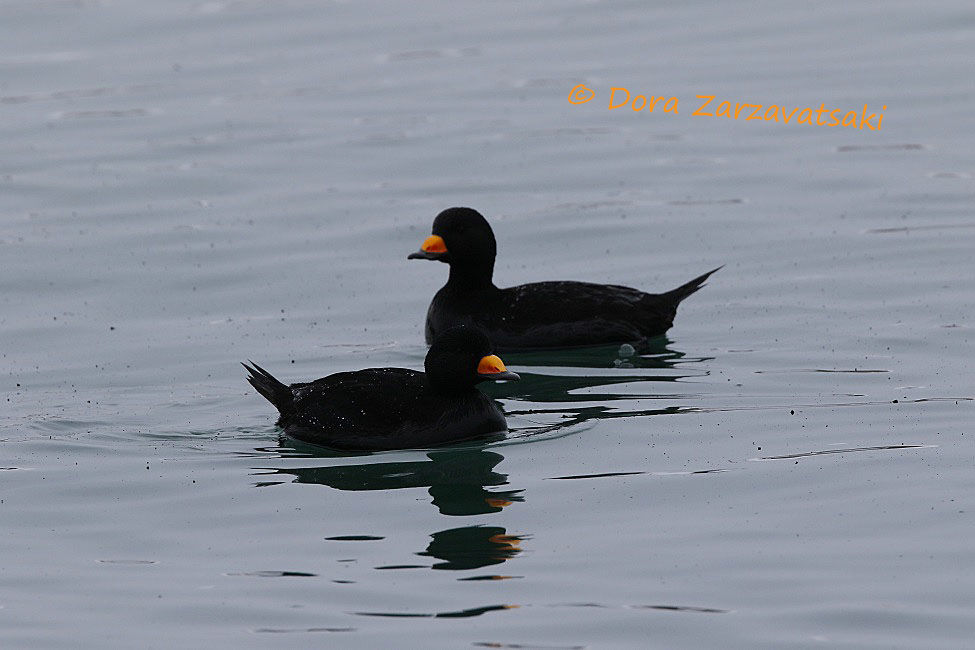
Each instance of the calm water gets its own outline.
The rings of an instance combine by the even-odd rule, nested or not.
[[[0,344],[4,408],[0,423],[0,644],[10,648],[397,647],[593,648],[626,647],[970,647],[975,628],[972,355],[975,11],[969,2],[799,5],[641,2],[421,3],[409,9],[355,3],[7,0],[0,7]],[[615,349],[505,357],[523,381],[491,388],[509,414],[509,439],[481,446],[349,456],[279,440],[269,405],[248,387],[238,361],[252,358],[288,382],[374,365],[423,366],[422,322],[429,300],[447,276],[443,265],[408,261],[438,210],[467,204],[487,214],[499,239],[498,284],[570,278],[667,290],[720,263],[727,266],[682,306],[675,328],[646,356],[620,359]],[[880,131],[692,115],[698,93],[735,103],[885,111]],[[679,114],[606,108],[611,87],[679,99]],[[566,101],[577,83],[597,93],[589,104]]]

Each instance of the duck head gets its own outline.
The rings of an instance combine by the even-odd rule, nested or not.
[[[419,251],[410,254],[407,259],[423,259],[440,261],[451,265],[451,279],[486,282],[490,283],[493,271],[497,248],[494,234],[486,219],[474,209],[463,207],[453,207],[443,211],[435,218],[432,229],[432,234],[424,240]]]
[[[431,387],[442,393],[456,393],[466,391],[482,381],[513,380],[520,379],[516,373],[508,371],[500,358],[493,354],[489,339],[478,329],[468,326],[458,326],[447,330],[432,343],[425,360],[425,371]]]

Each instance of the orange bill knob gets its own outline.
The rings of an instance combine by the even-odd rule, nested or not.
[[[477,376],[483,379],[496,380],[516,380],[521,378],[517,374],[507,370],[501,359],[495,355],[489,355],[482,358],[479,362],[477,369]]]
[[[443,253],[447,252],[446,244],[441,236],[437,235],[431,235],[425,239],[421,246],[421,250],[424,252],[433,253]]]
[[[419,251],[409,255],[407,259],[432,259],[434,260],[443,258],[447,252],[447,247],[442,237],[438,235],[431,235],[424,240]]]

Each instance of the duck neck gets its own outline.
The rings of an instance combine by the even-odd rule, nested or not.
[[[491,289],[495,288],[492,280],[494,264],[494,259],[489,262],[482,262],[474,264],[459,264],[455,262],[450,264],[449,278],[446,286],[452,289],[467,291]]]
[[[433,392],[439,395],[454,397],[475,391],[474,385],[467,383],[463,381],[459,381],[455,378],[450,376],[441,376],[435,373],[426,372],[426,376],[427,384]]]

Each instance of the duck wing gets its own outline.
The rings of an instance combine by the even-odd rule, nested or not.
[[[626,286],[566,281],[555,281],[522,285],[502,290],[492,333],[493,342],[499,349],[520,348],[569,347],[632,341],[662,333],[672,325],[677,304],[664,295],[649,294]]]
[[[423,373],[403,368],[370,368],[356,371],[338,373],[307,383],[294,384],[290,387],[294,395],[294,404],[291,414],[281,425],[287,429],[292,426],[307,429],[354,431],[367,435],[372,432],[385,433],[424,412],[425,403],[430,397]]]

